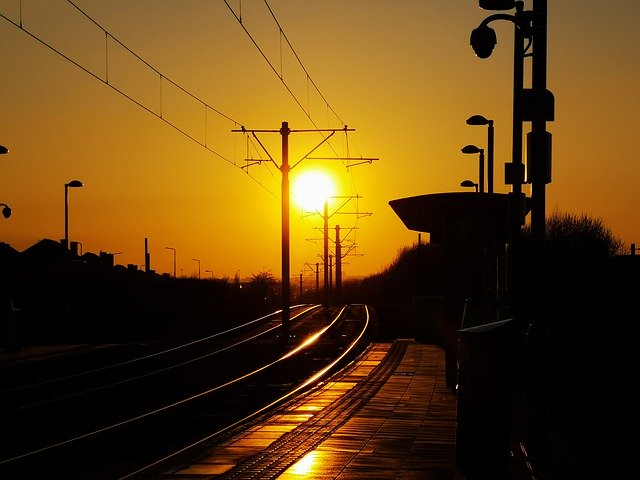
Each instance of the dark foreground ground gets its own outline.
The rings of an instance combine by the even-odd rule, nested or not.
[[[573,336],[565,335],[562,342],[542,335],[528,358],[533,368],[527,371],[529,375],[517,380],[526,385],[524,393],[506,403],[511,413],[509,425],[509,451],[519,456],[520,464],[529,460],[532,470],[521,469],[518,478],[537,478],[541,480],[628,478],[636,469],[634,431],[638,421],[637,407],[638,401],[635,384],[640,356],[636,355],[637,327],[630,324],[627,329],[600,335],[596,331],[578,332]],[[374,306],[376,313],[373,341],[390,342],[398,338],[415,338],[419,328],[413,315],[411,305],[381,304]],[[0,361],[6,364],[8,356],[15,356],[16,352],[2,351]],[[603,316],[603,325],[616,323],[617,319]],[[467,405],[473,413],[486,416],[484,408],[477,412],[473,405]]]

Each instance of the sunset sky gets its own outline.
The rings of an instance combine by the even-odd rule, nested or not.
[[[506,193],[503,163],[510,161],[513,57],[513,23],[493,22],[499,42],[490,59],[477,59],[469,45],[469,34],[490,12],[479,9],[477,0],[180,0],[0,0],[0,143],[10,150],[0,158],[0,201],[13,208],[11,219],[0,218],[0,240],[21,251],[43,238],[64,238],[64,183],[78,178],[85,186],[69,190],[69,237],[87,252],[120,252],[115,263],[144,265],[144,242],[147,237],[152,267],[157,273],[172,273],[175,247],[178,275],[196,275],[200,259],[201,277],[247,277],[264,271],[281,276],[281,172],[281,125],[284,120],[294,132],[289,137],[290,181],[312,168],[334,177],[336,198],[329,200],[331,237],[338,223],[344,242],[344,278],[378,273],[392,262],[401,248],[417,241],[388,205],[389,200],[423,194],[465,190],[458,185],[465,179],[477,181],[478,158],[459,151],[470,142],[486,149],[487,127],[465,125],[470,114],[481,114],[495,121],[495,192]],[[556,98],[555,120],[547,125],[553,136],[553,182],[547,186],[547,212],[587,213],[602,220],[627,244],[640,242],[640,204],[638,138],[640,106],[640,3],[633,0],[550,0],[548,4],[548,87]],[[304,211],[291,199],[291,275],[310,275],[322,251],[322,215]],[[323,140],[313,129],[341,129],[346,125],[354,131],[340,131],[309,156],[319,158],[301,160]],[[273,163],[252,136],[231,132],[241,128],[271,131],[256,134]],[[247,158],[266,160],[243,170]],[[374,159],[362,162],[340,160],[336,157]],[[524,79],[530,84],[529,60]]]

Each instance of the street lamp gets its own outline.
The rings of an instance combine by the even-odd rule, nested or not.
[[[168,247],[167,245],[166,249],[174,251],[173,252],[173,275],[175,279],[176,277],[176,249],[172,247]]]
[[[209,270],[205,270],[205,272],[212,274],[211,275],[212,280],[214,278],[214,274],[213,271]]]
[[[65,184],[65,223],[64,228],[65,226],[64,247],[67,251],[69,247],[68,222],[68,190],[71,186],[71,188],[76,188],[83,187],[83,183],[79,180],[73,180]]]
[[[478,183],[471,181],[473,180],[466,179],[468,180],[463,180],[460,184],[461,187],[475,187],[475,191],[477,194],[478,190]]]
[[[467,145],[461,149],[462,153],[467,154],[479,154],[479,189],[482,194],[484,191],[484,149],[478,147],[474,145]]]
[[[489,10],[510,10],[515,8],[516,12],[512,15],[503,13],[496,13],[485,18],[477,28],[472,31],[470,38],[470,43],[476,55],[480,58],[485,59],[489,57],[497,43],[496,32],[488,25],[495,20],[506,20],[514,23],[513,109],[512,130],[512,161],[505,164],[505,179],[507,184],[512,185],[513,209],[509,217],[513,219],[514,231],[524,224],[524,198],[522,192],[522,185],[524,181],[524,165],[522,159],[523,112],[524,84],[524,57],[532,56],[529,50],[532,44],[533,32],[532,24],[533,12],[524,10],[524,2],[520,0],[479,0],[480,7]]]
[[[5,218],[9,218],[11,215],[11,208],[7,205],[3,203],[0,203],[0,206],[3,206],[2,213]],[[7,154],[8,152],[8,148],[2,145],[0,145],[0,154]]]
[[[471,33],[470,44],[479,58],[488,58],[497,43],[495,32],[489,25],[490,21],[502,19],[515,23],[514,62],[514,154],[517,146],[520,150],[518,156],[521,164],[522,121],[532,121],[532,131],[527,134],[527,155],[528,161],[527,182],[531,184],[531,233],[533,241],[538,246],[533,249],[541,251],[545,233],[545,185],[551,182],[551,134],[546,131],[546,121],[553,120],[553,95],[546,89],[547,64],[547,0],[534,0],[532,11],[524,11],[524,2],[520,0],[480,0],[480,8],[492,10],[505,10],[516,9],[515,15],[495,14],[489,16]],[[523,89],[523,56],[532,56],[531,81],[531,89]],[[512,180],[515,195],[520,193],[519,187],[524,181],[524,165],[513,165]],[[533,43],[533,54],[527,54],[527,50]],[[523,46],[525,37],[529,43],[525,49]],[[537,266],[544,262],[534,262]],[[513,163],[517,162],[514,155]]]
[[[1,205],[3,207],[2,212],[2,216],[3,214],[4,218],[9,218],[11,215],[11,209],[7,204],[1,203],[0,202],[0,207]]]
[[[202,278],[201,277],[200,272],[200,266],[201,264],[199,259],[195,258],[192,259],[192,260],[197,262],[198,264],[198,279]]]
[[[487,177],[488,193],[493,193],[494,161],[494,121],[481,115],[473,115],[466,120],[467,125],[488,125],[487,162]]]

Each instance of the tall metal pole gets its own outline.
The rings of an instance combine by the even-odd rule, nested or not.
[[[529,165],[531,170],[530,179],[532,185],[531,202],[531,230],[533,253],[533,293],[532,304],[534,308],[534,316],[530,323],[538,321],[544,322],[545,311],[544,298],[544,254],[545,232],[545,186],[550,180],[550,175],[548,163],[550,152],[550,135],[546,130],[546,116],[538,113],[532,118],[532,128],[528,145],[528,155],[531,159]],[[533,94],[539,99],[543,99],[546,93],[546,58],[547,42],[546,38],[547,20],[547,0],[534,0],[533,13],[533,32],[534,44],[532,66],[532,86]]]
[[[330,267],[329,267],[328,228],[328,221],[329,217],[328,212],[328,199],[326,198],[324,206],[324,233],[323,255],[324,267],[324,288],[325,304],[325,308],[328,308],[330,300],[329,299],[330,290],[329,279],[329,273]]]
[[[488,193],[493,193],[494,162],[494,123],[491,118],[488,122],[488,147],[487,145],[488,153],[487,177],[488,185]]]
[[[64,246],[65,250],[69,250],[68,231],[68,192],[69,184],[65,183],[64,187],[65,187],[64,211],[64,216],[65,214],[64,221]]]
[[[336,266],[335,293],[335,298],[336,304],[340,305],[342,301],[341,293],[342,285],[342,265],[341,258],[342,256],[341,251],[340,230],[340,226],[336,225],[335,229],[336,241],[335,239],[336,244],[335,249]]]
[[[484,149],[480,149],[479,156],[479,182],[480,192],[484,194]]]
[[[332,301],[331,292],[333,288],[333,256],[331,253],[329,256],[329,286],[330,298],[330,302]]]
[[[290,244],[289,221],[289,172],[290,168],[288,160],[288,139],[290,132],[288,122],[282,122],[280,133],[282,137],[282,163],[281,167],[282,179],[281,185],[282,209],[281,215],[282,217],[282,330],[283,338],[288,340],[289,334],[290,312]]]
[[[512,184],[512,190],[509,195],[509,225],[508,242],[509,246],[508,255],[508,292],[510,313],[518,322],[522,329],[523,325],[521,316],[522,290],[521,267],[522,263],[521,244],[521,229],[524,224],[525,200],[522,190],[522,185],[524,181],[524,164],[522,158],[522,141],[523,135],[522,102],[524,79],[524,47],[525,39],[522,30],[516,25],[514,29],[514,52],[512,130],[512,162],[506,166],[512,170],[506,170],[507,183]],[[521,15],[520,11],[515,15]]]
[[[544,333],[546,324],[545,222],[545,185],[551,181],[551,135],[546,130],[547,114],[537,111],[532,117],[532,128],[527,142],[530,173],[531,191],[532,287],[530,295],[531,307],[531,316],[528,327],[533,334],[531,339],[534,344],[530,361],[530,384],[528,392],[531,397],[531,417],[539,424],[545,425],[550,415],[550,406],[548,380],[549,373],[553,370],[547,354],[548,341]],[[532,92],[536,100],[542,103],[547,93],[546,87],[547,39],[547,0],[533,0],[533,33]],[[531,421],[532,425],[530,432],[533,458],[539,457],[543,458],[551,455],[549,450],[550,438],[547,430],[535,427]]]
[[[64,246],[65,250],[69,250],[68,222],[69,220],[68,209],[68,189],[71,187],[75,188],[78,187],[82,187],[83,183],[79,180],[71,180],[65,184],[65,223],[64,227],[65,231]]]

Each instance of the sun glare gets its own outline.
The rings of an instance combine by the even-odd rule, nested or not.
[[[311,212],[314,211],[321,211],[327,198],[335,195],[335,185],[333,181],[325,172],[318,170],[310,170],[302,173],[293,179],[293,186],[292,190],[293,198],[296,204],[305,211]]]

